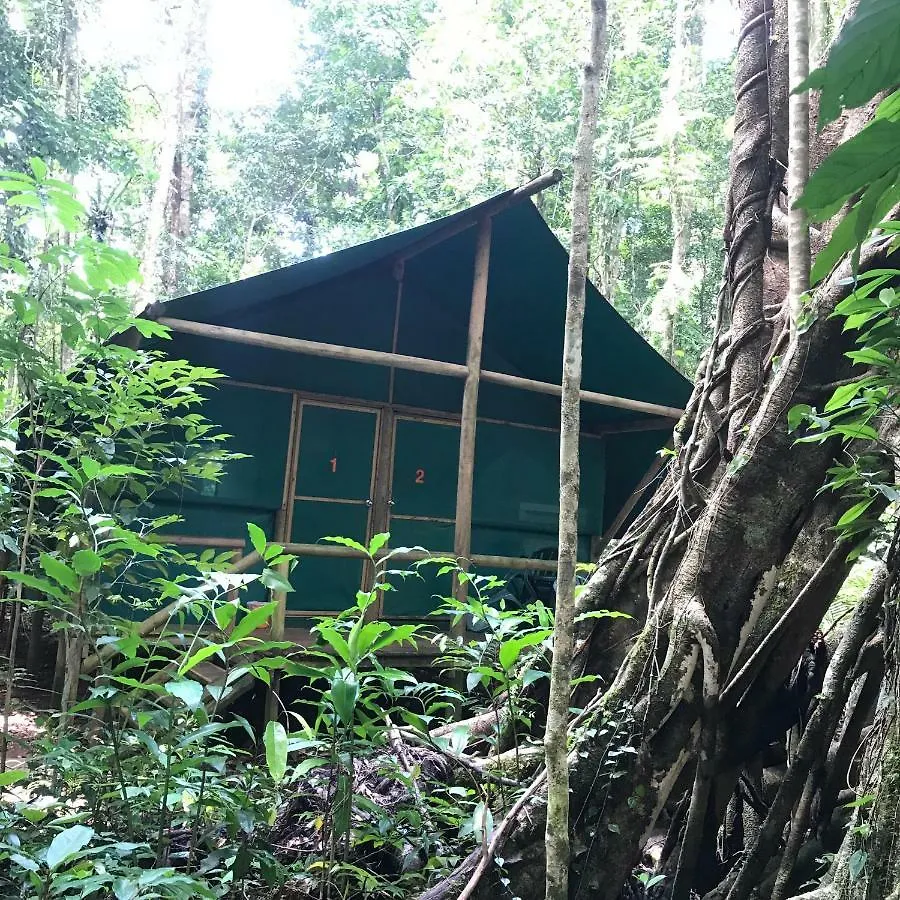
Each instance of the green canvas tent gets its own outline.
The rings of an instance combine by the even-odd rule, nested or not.
[[[186,497],[159,512],[181,512],[180,541],[198,546],[242,546],[247,520],[259,523],[272,538],[296,545],[301,558],[287,602],[288,616],[336,610],[351,604],[367,573],[360,558],[321,556],[315,545],[327,534],[363,540],[377,532],[390,531],[390,546],[421,546],[473,560],[482,572],[524,567],[536,552],[552,555],[557,525],[559,398],[568,255],[528,197],[554,180],[550,177],[499,195],[455,215],[288,267],[153,306],[143,313],[171,327],[173,340],[160,343],[169,354],[220,369],[229,377],[211,396],[205,413],[233,436],[229,447],[250,456],[230,463],[227,475],[208,495]],[[580,528],[582,558],[625,517],[620,513],[654,462],[690,392],[690,384],[659,356],[589,283],[586,307]],[[416,580],[383,595],[383,616],[422,616],[447,587]]]

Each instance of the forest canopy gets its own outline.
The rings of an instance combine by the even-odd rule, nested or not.
[[[900,98],[900,6],[893,0],[738,0],[260,0],[255,14],[228,0],[0,0],[1,352],[4,376],[0,479],[0,651],[5,659],[0,757],[0,896],[30,898],[446,898],[746,900],[756,897],[856,900],[898,897],[898,517]],[[558,168],[534,205],[571,252],[560,395],[560,538],[552,559],[534,558],[544,593],[514,604],[509,586],[462,555],[396,546],[387,532],[322,536],[315,554],[356,559],[366,580],[337,613],[303,616],[303,640],[286,640],[286,601],[310,546],[242,517],[240,537],[192,544],[165,499],[213,495],[238,457],[207,401],[223,373],[166,351],[169,328],[147,311],[158,302],[245,278],[441,217]],[[590,543],[590,564],[578,562],[580,362],[603,349],[581,338],[586,276],[692,385],[691,395],[617,529]],[[387,617],[382,601],[400,581],[453,584],[434,616]],[[473,455],[482,337],[470,320],[458,446]],[[490,218],[478,222],[471,308],[487,293]]]

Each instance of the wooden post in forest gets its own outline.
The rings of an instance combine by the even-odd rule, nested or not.
[[[597,124],[601,73],[605,62],[606,24],[606,0],[591,0],[590,51],[584,70],[582,97],[574,157],[572,197],[572,233],[568,279],[564,345],[560,437],[560,501],[558,569],[553,654],[545,736],[545,751],[547,774],[547,812],[545,836],[546,860],[545,900],[569,900],[568,879],[570,858],[569,819],[568,725],[571,689],[570,667],[574,648],[575,581],[578,537],[580,397],[583,327],[588,261],[589,208],[593,163],[593,148]]]
[[[277,604],[270,620],[269,633],[269,639],[273,641],[283,641],[285,634],[287,598],[287,593],[282,591],[272,591],[272,598]],[[280,674],[274,670],[271,674],[271,682],[266,692],[265,717],[266,722],[277,720],[279,711],[279,702],[277,694],[280,686]],[[278,542],[284,544],[286,536],[287,509],[283,507],[275,516],[275,535]],[[289,562],[279,563],[276,570],[282,578],[287,579],[290,571]]]
[[[465,569],[471,550],[471,534],[475,445],[478,397],[490,256],[492,221],[490,217],[484,217],[478,226],[467,350],[466,375],[461,413],[454,546],[454,553]],[[465,600],[468,586],[463,579],[454,578],[454,596],[459,600]],[[464,629],[464,619],[454,632],[461,634]]]

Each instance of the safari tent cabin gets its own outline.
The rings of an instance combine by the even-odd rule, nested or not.
[[[143,313],[170,327],[173,340],[158,343],[171,355],[220,370],[228,376],[212,394],[203,412],[233,437],[229,447],[249,457],[231,462],[226,477],[206,495],[189,496],[157,513],[181,513],[178,543],[246,552],[246,522],[253,521],[301,556],[286,602],[288,632],[309,615],[346,609],[369,574],[363,560],[342,547],[322,546],[323,536],[343,536],[364,542],[376,533],[390,532],[390,547],[420,547],[470,560],[480,573],[554,569],[558,507],[559,401],[568,255],[529,198],[559,177],[555,174],[497,196],[452,216],[291,266],[153,306]],[[690,384],[661,358],[589,283],[586,304],[581,453],[580,559],[589,560],[598,543],[622,525],[634,493],[653,464],[689,394]],[[379,614],[387,618],[421,617],[435,607],[434,595],[451,589],[432,580],[408,580],[384,594]]]

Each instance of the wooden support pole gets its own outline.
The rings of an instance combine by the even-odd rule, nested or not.
[[[389,367],[430,374],[469,379],[469,369],[466,365],[381,351],[336,345],[173,318],[161,317],[158,322],[174,331],[212,339],[314,356]],[[583,390],[579,394],[582,402],[623,409],[678,420],[684,413],[683,409],[591,391]],[[480,380],[522,390],[561,397],[561,389],[559,385],[488,370],[480,370]]]
[[[580,398],[581,402],[623,409],[665,417],[669,419],[678,419],[685,413],[682,409],[586,390],[580,390]],[[562,393],[561,385],[524,378],[503,373],[486,370],[481,372],[481,380],[488,382],[503,385],[518,389],[560,397]]]
[[[491,218],[485,217],[478,226],[467,348],[467,372],[464,389],[461,415],[454,542],[454,552],[462,567],[467,567],[471,549],[471,535],[477,408],[489,271],[492,224]],[[467,583],[456,576],[454,580],[454,595],[458,601],[465,601],[467,594]],[[462,618],[453,633],[463,627]]]
[[[278,642],[284,640],[287,607],[287,593],[283,591],[272,591],[272,599],[278,603],[270,619],[269,636],[270,640]],[[278,694],[280,687],[280,673],[274,670],[271,674],[271,680],[266,692],[265,713],[265,720],[267,722],[278,720],[280,705]],[[274,536],[277,542],[283,545],[286,537],[286,524],[288,520],[287,509],[285,505],[275,516]],[[280,576],[286,580],[290,572],[289,563],[283,562],[278,565],[276,570]]]
[[[465,377],[467,370],[463,365],[382,351],[338,345],[228,327],[165,317],[156,320],[173,331],[230,342],[319,357],[376,365],[387,366],[430,374]]]
[[[498,570],[535,571],[556,572],[558,561],[541,559],[482,554],[469,554],[469,560],[472,564],[488,569]],[[345,558],[368,559],[365,553],[339,545],[325,544],[287,543],[282,545],[285,551],[294,555],[318,558]],[[375,555],[375,560],[381,560],[390,552],[391,562],[407,562],[428,559],[455,559],[455,554],[450,551],[445,552],[416,550],[409,550],[400,552],[381,551]]]
[[[159,534],[154,534],[147,539],[151,543],[159,543],[177,546],[191,546],[220,549],[243,550],[246,541],[242,538],[232,538],[217,536],[206,536]]]

